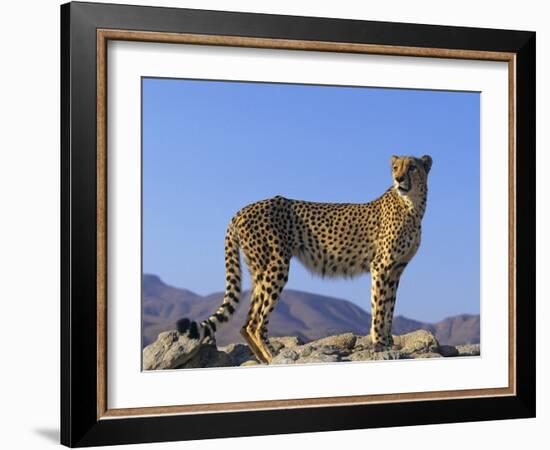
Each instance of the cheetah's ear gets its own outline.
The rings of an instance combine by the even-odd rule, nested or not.
[[[393,165],[399,158],[398,156],[394,155],[392,155],[391,158],[391,163],[392,167]]]
[[[425,155],[421,157],[426,173],[429,173],[430,170],[432,165],[432,159],[429,155]]]

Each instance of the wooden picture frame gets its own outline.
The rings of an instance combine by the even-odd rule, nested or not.
[[[61,229],[61,442],[67,447],[306,432],[438,423],[535,417],[535,126],[535,33],[531,32],[240,13],[73,2],[61,6],[61,202],[62,206]],[[107,128],[106,105],[107,44],[108,40],[117,40],[332,52],[505,61],[509,69],[509,193],[509,383],[507,388],[478,390],[379,395],[211,404],[197,406],[183,405],[118,410],[109,408],[107,401],[107,330],[106,285],[107,263],[106,180]]]

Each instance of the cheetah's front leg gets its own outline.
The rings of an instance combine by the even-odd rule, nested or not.
[[[394,344],[391,331],[396,298],[397,289],[400,277],[406,264],[393,264],[395,265],[381,266],[375,269],[371,269],[372,276],[371,295],[372,318],[371,327],[371,339],[376,350],[381,350],[389,347]]]

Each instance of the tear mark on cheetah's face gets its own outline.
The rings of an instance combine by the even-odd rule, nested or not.
[[[413,197],[420,194],[425,188],[427,183],[427,177],[432,164],[432,158],[426,154],[420,158],[410,157],[405,157],[391,156],[391,163],[392,176],[395,189],[400,195]]]

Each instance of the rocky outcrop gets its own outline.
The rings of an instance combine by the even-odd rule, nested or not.
[[[466,345],[461,345],[456,347],[457,351],[459,352],[459,356],[479,356],[480,354],[480,344],[468,344]]]
[[[157,340],[152,343],[143,349],[143,367],[145,370],[168,369],[180,367],[187,365],[201,349],[203,351],[208,347],[213,345],[204,342],[202,343],[198,340],[193,340],[175,330],[164,332],[159,334]]]
[[[358,336],[352,333],[346,333],[327,337],[306,343],[295,337],[287,337],[271,338],[271,342],[276,351],[272,364],[287,365],[295,364],[322,363],[404,359],[437,358],[464,356],[476,356],[480,354],[480,344],[459,346],[440,345],[433,334],[425,330],[419,330],[400,336],[394,336],[394,345],[387,350],[376,351],[369,336]],[[201,343],[197,340],[191,340],[174,330],[161,333],[155,341],[143,350],[143,370],[245,366],[251,366],[259,364],[247,345],[237,343],[218,348],[212,340]]]

